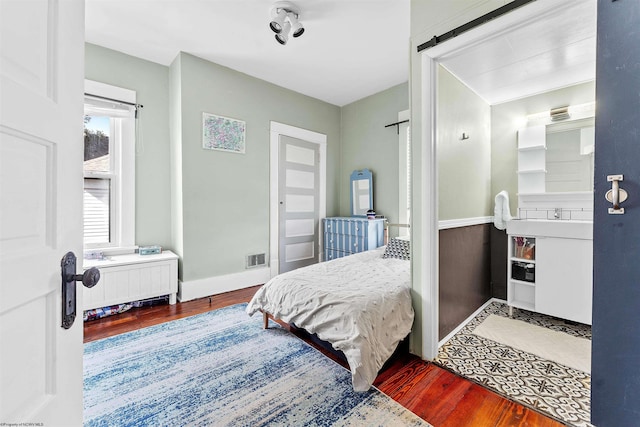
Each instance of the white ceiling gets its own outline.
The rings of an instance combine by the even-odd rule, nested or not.
[[[306,31],[299,39],[291,37],[285,46],[278,44],[269,28],[271,0],[86,0],[86,41],[164,65],[169,65],[180,51],[188,53],[306,95],[340,106],[347,104],[408,80],[410,0],[292,0],[301,10],[300,19]]]
[[[524,24],[518,24],[510,31],[498,34],[489,34],[479,43],[468,46],[442,60],[442,65],[455,75],[469,87],[491,105],[529,96],[595,79],[596,41],[596,0],[564,0],[560,3],[556,0],[541,0],[532,4],[537,9],[545,11],[533,18],[528,18]],[[482,31],[482,26],[473,31]]]
[[[271,0],[86,0],[86,41],[168,66],[180,50],[335,105],[342,106],[408,80],[410,0],[293,0],[301,10],[300,19],[306,31],[300,38],[291,38],[286,46],[278,44],[269,28]],[[522,8],[540,9],[547,11],[506,33],[488,34],[481,43],[476,43],[442,59],[443,65],[491,105],[595,79],[596,0],[540,0]]]

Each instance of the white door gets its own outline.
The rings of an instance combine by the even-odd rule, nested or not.
[[[69,330],[61,328],[61,258],[70,250],[82,257],[82,207],[84,28],[84,2],[80,0],[0,0],[0,7],[0,219],[0,422],[5,423],[39,423],[48,426],[61,425],[82,425],[82,315]],[[81,308],[81,291],[79,287],[77,307]]]
[[[283,135],[280,138],[280,157],[279,196],[280,200],[279,225],[279,258],[279,272],[281,273],[316,263],[319,261],[319,171],[319,148],[317,144]]]

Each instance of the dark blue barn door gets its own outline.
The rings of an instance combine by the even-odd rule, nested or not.
[[[592,384],[592,423],[599,427],[640,425],[640,0],[598,0],[595,175],[594,212],[594,287],[593,310]],[[606,180],[608,175],[624,175],[618,186],[628,192],[628,199],[620,204],[625,214],[609,214],[612,204],[605,199],[605,193],[612,188],[613,183]]]

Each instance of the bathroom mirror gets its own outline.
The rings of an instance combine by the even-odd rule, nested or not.
[[[527,127],[518,130],[518,194],[572,193],[589,192],[593,191],[594,169],[595,119],[592,113],[578,115],[574,118],[557,121],[550,120],[548,116],[542,120],[530,119]]]
[[[568,192],[593,191],[594,163],[595,121],[592,117],[586,119],[554,123],[546,126],[546,161],[545,192]]]
[[[351,215],[367,217],[367,211],[373,209],[373,195],[372,172],[367,169],[364,169],[360,171],[357,170],[352,173],[350,178],[351,196]]]

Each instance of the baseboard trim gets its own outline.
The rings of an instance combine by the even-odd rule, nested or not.
[[[270,278],[270,267],[262,267],[249,270],[245,272],[236,273],[184,282],[179,280],[177,297],[180,302],[188,301],[209,296],[262,284],[266,283]]]
[[[455,328],[438,343],[438,347],[441,347],[443,345],[457,333],[461,330],[476,316],[490,304],[493,302],[499,302],[506,303],[506,301],[501,299],[495,298],[491,298],[474,312],[466,319]]]

